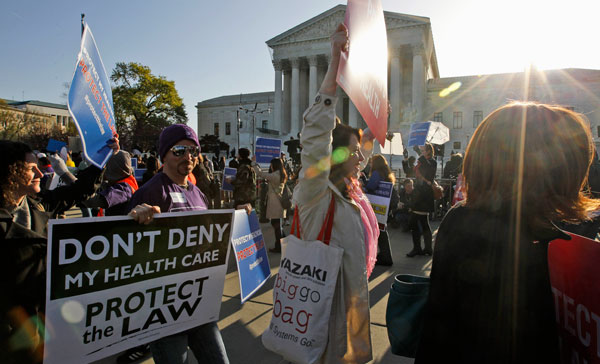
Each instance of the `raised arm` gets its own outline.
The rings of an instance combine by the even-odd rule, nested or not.
[[[331,133],[335,126],[335,106],[338,100],[335,96],[337,87],[336,78],[341,52],[347,50],[348,44],[348,32],[344,25],[340,24],[331,38],[331,54],[329,67],[314,103],[304,112],[304,125],[301,135],[301,143],[303,147],[301,155],[302,165],[299,182],[294,193],[294,199],[300,204],[309,204],[313,201],[317,201],[326,193],[329,174],[332,138]]]

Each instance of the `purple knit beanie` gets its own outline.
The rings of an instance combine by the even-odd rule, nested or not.
[[[159,154],[162,161],[165,155],[171,147],[181,140],[186,139],[193,141],[198,147],[200,147],[197,136],[195,132],[192,128],[187,125],[183,124],[175,124],[164,128],[160,135],[159,140]]]

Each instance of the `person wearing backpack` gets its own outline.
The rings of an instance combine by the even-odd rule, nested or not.
[[[252,158],[252,166],[259,177],[267,180],[268,186],[266,216],[270,221],[275,233],[275,241],[274,248],[269,249],[269,251],[277,253],[281,252],[281,238],[283,237],[282,220],[284,217],[284,210],[281,200],[287,178],[287,174],[280,158],[273,158],[270,163],[269,172],[263,172],[255,161],[255,157]]]

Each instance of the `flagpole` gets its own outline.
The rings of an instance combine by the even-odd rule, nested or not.
[[[85,15],[83,12],[81,15],[81,37],[83,37],[83,36],[85,25],[84,19]]]

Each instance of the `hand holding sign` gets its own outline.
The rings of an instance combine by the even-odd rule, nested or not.
[[[161,213],[160,206],[151,206],[145,203],[140,205],[139,205],[134,208],[129,212],[129,216],[130,216],[138,223],[147,225],[153,222],[154,216],[156,214]]]
[[[328,95],[335,95],[337,87],[336,79],[340,61],[341,51],[348,51],[348,30],[344,24],[340,24],[330,38],[331,40],[331,57],[329,66],[320,88],[319,92]]]
[[[341,52],[348,52],[349,47],[349,43],[348,30],[345,24],[341,23],[336,29],[335,33],[332,34],[331,39],[332,48],[331,53],[332,51],[332,56],[339,56]]]

